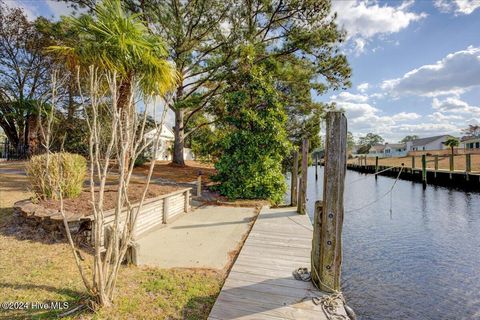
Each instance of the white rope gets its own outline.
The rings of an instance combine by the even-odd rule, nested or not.
[[[317,278],[320,283],[329,290],[333,292],[332,294],[312,297],[312,301],[315,305],[319,305],[324,313],[328,320],[349,320],[349,317],[337,312],[340,307],[346,305],[345,300],[341,291],[336,290],[330,287],[321,281],[317,271],[314,267],[313,269],[315,272]],[[311,278],[311,275],[307,268],[299,268],[292,273],[295,279],[298,280],[308,282],[312,282],[316,288],[320,291],[322,291],[317,285]]]

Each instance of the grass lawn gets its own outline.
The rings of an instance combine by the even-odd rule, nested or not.
[[[84,299],[85,291],[72,256],[69,246],[65,243],[46,238],[35,229],[30,226],[21,225],[13,213],[12,205],[16,201],[27,198],[29,194],[25,177],[19,174],[0,174],[0,302],[15,301],[28,302],[67,301],[72,307]],[[114,306],[108,309],[101,309],[94,312],[88,311],[73,316],[68,319],[206,319],[221,288],[224,277],[223,271],[194,269],[163,269],[126,266],[120,270]],[[0,309],[0,319],[51,318],[59,311],[31,310],[7,311]],[[84,257],[88,262],[92,258],[85,252]]]

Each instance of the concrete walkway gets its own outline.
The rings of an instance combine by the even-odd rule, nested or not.
[[[253,221],[256,214],[254,208],[244,208],[220,206],[204,206],[196,209],[163,228],[156,230],[137,240],[137,264],[142,265],[148,265],[166,268],[176,267],[191,268],[206,268],[223,269],[229,261],[229,253],[237,249],[242,239],[249,229],[249,223]]]

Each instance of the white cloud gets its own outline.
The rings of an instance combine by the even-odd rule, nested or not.
[[[427,116],[432,120],[438,122],[447,122],[451,121],[464,120],[464,118],[463,116],[455,115],[446,115],[440,112],[435,112]]]
[[[53,16],[57,17],[57,18],[61,16],[67,16],[73,13],[74,10],[66,3],[64,2],[60,2],[53,0],[45,0],[46,3],[50,11],[52,12]]]
[[[425,65],[406,73],[403,77],[384,81],[381,86],[384,90],[390,91],[394,95],[400,95],[404,94],[409,95],[436,96],[448,94],[460,94],[475,86],[480,86],[480,48],[471,46],[464,50],[452,53],[434,64]]]
[[[362,93],[366,92],[369,88],[369,83],[365,82],[360,84],[356,87],[358,91]]]
[[[392,116],[393,119],[398,122],[402,121],[419,119],[422,116],[418,114],[413,112],[408,113],[406,112],[401,112]]]
[[[458,134],[459,130],[457,126],[447,123],[421,123],[417,124],[403,124],[396,127],[395,131],[399,133],[406,133],[417,134],[421,136],[430,136],[444,134]]]
[[[379,5],[376,1],[372,2],[357,0],[351,0],[347,1],[332,1],[332,7],[333,11],[337,12],[337,23],[347,31],[347,40],[352,39],[353,50],[356,54],[360,54],[364,52],[370,38],[380,35],[385,35],[395,33],[404,29],[414,22],[426,17],[426,13],[417,13],[409,11],[411,5],[414,1],[407,1],[401,2],[399,6],[391,6],[387,4]]]
[[[387,34],[397,32],[407,27],[410,23],[424,18],[427,15],[423,13],[418,14],[413,12],[408,11],[412,1],[404,1],[401,5],[396,7],[387,5],[380,5],[377,3],[369,3],[366,1],[332,1],[333,10],[337,12],[338,16],[338,23],[346,29],[348,37],[352,37],[359,36],[363,38],[369,38],[379,34]]]
[[[454,12],[456,15],[461,14],[467,15],[472,13],[478,8],[480,8],[480,0],[435,0],[434,4],[441,12],[445,12],[447,13]]]
[[[382,111],[368,103],[362,102],[358,103],[354,102],[336,99],[335,101],[338,108],[345,111],[349,124],[349,130],[355,134],[360,135],[372,132],[380,134],[386,137],[390,137],[396,132],[395,128],[405,122],[415,120],[421,118],[419,114],[411,112],[410,113],[402,112],[391,115],[382,115]]]
[[[357,94],[353,94],[349,92],[342,92],[338,95],[335,95],[330,98],[335,101],[355,102],[364,102],[368,101],[368,97],[367,95]]]
[[[450,113],[466,115],[472,118],[480,118],[480,107],[471,106],[466,102],[456,97],[449,97],[442,100],[435,98],[433,99],[432,104],[433,109],[445,113]]]

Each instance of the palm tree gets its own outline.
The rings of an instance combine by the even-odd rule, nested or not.
[[[451,148],[451,154],[454,155],[454,148],[459,146],[459,141],[458,139],[454,137],[450,137],[444,142],[444,146],[445,145]]]
[[[70,65],[82,66],[86,67],[92,65],[106,71],[115,71],[121,77],[118,86],[119,97],[117,105],[118,108],[125,108],[129,106],[133,92],[132,87],[138,80],[142,92],[149,95],[154,94],[162,95],[169,91],[173,90],[176,85],[178,77],[174,67],[167,59],[168,54],[162,39],[150,33],[140,14],[127,13],[119,0],[103,0],[94,9],[94,15],[85,14],[77,18],[68,16],[65,21],[71,32],[76,35],[73,43],[49,47],[50,51],[58,52],[66,57]]]

